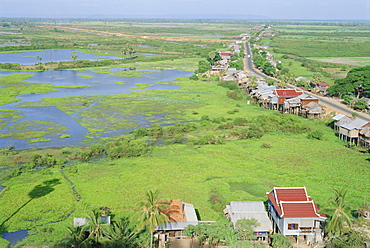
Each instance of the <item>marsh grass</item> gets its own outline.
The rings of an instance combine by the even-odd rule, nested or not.
[[[33,75],[25,74],[14,74],[11,75],[0,77],[0,84],[2,92],[2,95],[0,99],[0,105],[6,104],[19,101],[20,99],[16,98],[18,95],[27,94],[54,92],[56,91],[51,84],[43,83],[29,83],[24,81]]]
[[[38,143],[51,141],[51,139],[47,138],[38,138],[34,139],[30,139],[29,142],[32,143]]]
[[[0,138],[4,138],[9,137],[16,139],[33,138],[41,138],[41,137],[53,134],[57,134],[61,133],[65,131],[65,127],[61,125],[46,121],[37,121],[33,120],[27,121],[21,121],[9,127],[9,132],[0,134]]]

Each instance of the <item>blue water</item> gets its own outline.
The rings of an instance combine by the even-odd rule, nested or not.
[[[28,236],[28,231],[30,230],[18,230],[20,231],[4,233],[2,238],[9,241],[12,245],[16,244],[19,241],[23,239]]]
[[[17,150],[35,148],[63,147],[68,146],[76,146],[83,145],[88,139],[84,136],[89,134],[88,130],[79,124],[79,121],[83,121],[78,114],[73,114],[69,115],[54,106],[40,107],[23,107],[26,106],[32,106],[32,103],[40,101],[44,98],[52,98],[78,96],[97,95],[130,94],[136,91],[164,89],[168,90],[181,88],[180,86],[171,84],[162,84],[157,82],[170,82],[179,78],[192,76],[192,72],[180,70],[146,70],[151,72],[137,77],[121,77],[110,74],[106,74],[96,73],[89,70],[84,71],[64,70],[63,71],[19,72],[0,71],[0,76],[5,76],[13,74],[28,74],[32,76],[24,81],[35,83],[48,83],[56,86],[61,85],[83,85],[87,87],[78,89],[56,88],[58,92],[43,93],[23,95],[17,96],[21,101],[0,106],[0,109],[8,109],[18,111],[25,111],[20,114],[24,117],[16,122],[8,122],[4,128],[0,129],[0,133],[11,133],[15,130],[10,128],[16,124],[25,121],[36,121],[41,120],[59,124],[65,127],[65,133],[72,135],[68,138],[62,139],[59,138],[60,134],[43,136],[52,141],[35,143],[30,143],[28,139],[4,138],[0,140],[0,148],[15,146]],[[109,130],[109,128],[95,135],[92,139],[96,139],[102,137],[111,137],[117,135],[128,134],[133,129],[115,129]],[[133,117],[133,122],[137,123],[142,127],[150,126],[155,121],[159,121],[164,117],[159,115],[150,118],[137,116]],[[153,84],[146,89],[134,89],[138,83]],[[127,68],[116,68],[111,70],[112,74],[121,70],[127,70]],[[99,102],[94,102],[84,108],[87,110]],[[80,77],[85,74],[92,77],[90,78]],[[124,83],[117,85],[116,81]]]
[[[92,60],[117,59],[122,59],[122,57],[108,56],[89,54],[83,51],[75,50],[43,50],[45,51],[30,52],[12,53],[4,54],[0,53],[0,63],[18,63],[24,65],[33,65],[39,63],[39,62],[43,63],[52,62],[61,62],[72,61],[71,54],[73,52],[75,52],[77,56],[77,60]],[[36,59],[39,57],[41,60]]]

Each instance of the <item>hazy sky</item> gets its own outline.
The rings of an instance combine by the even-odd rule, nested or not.
[[[146,0],[0,0],[0,17],[110,17],[114,18],[118,17],[127,18],[133,17],[166,18],[230,18],[233,14],[235,19],[248,19],[252,18],[265,19],[303,19],[326,20],[370,20],[370,0],[253,0]]]

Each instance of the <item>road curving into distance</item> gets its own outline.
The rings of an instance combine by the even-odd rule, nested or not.
[[[344,114],[348,116],[352,116],[353,113],[357,113],[359,118],[363,119],[370,122],[370,116],[364,113],[360,112],[359,112],[348,107],[340,102],[342,100],[339,100],[314,94],[315,98],[316,96],[319,100],[321,105],[327,108],[329,108],[336,112]],[[249,42],[245,42],[245,51],[246,55],[245,60],[244,66],[245,64],[245,69],[248,73],[252,73],[260,77],[276,80],[276,79],[270,77],[264,74],[255,68],[253,64],[252,57],[252,53],[250,47]],[[300,90],[303,91],[301,89],[289,84],[288,87],[289,88]],[[313,95],[311,92],[305,91],[303,89],[304,93]]]

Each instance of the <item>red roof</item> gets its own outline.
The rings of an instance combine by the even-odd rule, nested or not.
[[[303,187],[299,187],[295,188],[275,188],[276,196],[278,202],[285,201],[308,201],[308,197],[306,191],[307,190]]]
[[[315,206],[313,202],[312,201],[310,202],[294,202],[296,203],[288,202],[283,202],[282,201],[281,206],[283,213],[283,217],[287,217],[285,218],[292,217],[319,217],[319,216],[316,212]]]
[[[296,91],[295,89],[276,89],[274,93],[272,93],[278,96],[278,97],[282,97],[291,98],[296,97],[304,93],[300,91]]]
[[[268,197],[271,203],[276,210],[279,216],[287,218],[288,217],[317,217],[326,218],[326,216],[318,213],[319,208],[307,194],[305,187],[287,188],[275,188],[269,193],[268,192]]]

